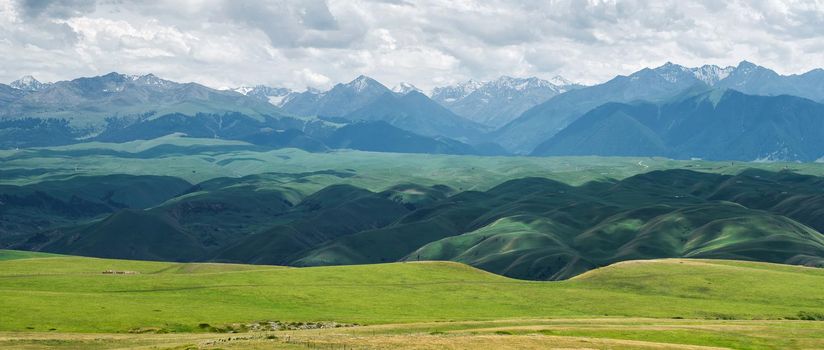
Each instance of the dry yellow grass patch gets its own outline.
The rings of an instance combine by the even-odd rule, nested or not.
[[[669,349],[698,350],[736,348],[719,346],[706,346],[683,344],[683,334],[710,333],[745,341],[760,338],[762,349],[766,341],[796,336],[797,340],[790,348],[805,349],[824,348],[824,338],[817,336],[824,328],[824,323],[796,321],[733,321],[621,318],[591,318],[587,319],[526,319],[463,322],[435,322],[342,328],[230,334],[95,334],[73,333],[0,333],[0,349],[26,349],[30,350],[51,349],[213,349],[349,349],[353,350],[380,349],[634,349]],[[657,335],[655,339],[631,339],[619,335],[634,332]],[[581,332],[585,334],[551,334],[546,331]]]

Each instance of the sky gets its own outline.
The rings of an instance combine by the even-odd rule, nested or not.
[[[390,87],[404,80],[425,90],[470,79],[487,80],[502,76],[551,78],[557,74],[579,83],[592,84],[670,61],[687,66],[714,64],[725,66],[748,60],[783,74],[804,72],[824,65],[824,0],[800,1],[757,0],[739,1],[630,0],[626,1],[584,0],[513,1],[481,0],[293,0],[255,1],[235,0],[0,0],[0,82],[8,83],[26,74],[46,82],[112,73],[151,74],[179,82],[193,81],[217,88],[260,84],[302,90],[308,87],[323,89],[365,73]]]

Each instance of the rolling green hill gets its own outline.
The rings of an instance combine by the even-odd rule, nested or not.
[[[48,229],[96,219],[123,209],[132,208],[144,209],[159,204],[182,193],[193,185],[186,181],[175,177],[165,176],[137,176],[121,174],[90,176],[80,175],[58,180],[54,179],[21,186],[9,185],[0,185],[0,240],[0,244],[16,240],[22,235],[40,233]],[[25,249],[37,249],[49,240],[45,235],[30,238],[30,243]]]
[[[120,144],[92,143],[61,147],[0,152],[0,187],[1,247],[103,257],[179,261],[210,261],[304,266],[388,262],[433,259],[458,261],[512,277],[531,279],[564,279],[601,266],[624,260],[677,257],[737,259],[817,266],[821,264],[824,197],[821,164],[741,163],[671,160],[656,158],[547,158],[447,156],[349,152],[309,153],[297,150],[270,150],[242,142],[171,137]]]
[[[207,181],[164,203],[145,210],[121,210],[103,219],[23,237],[15,247],[96,257],[184,261],[212,261],[303,266],[358,264],[423,260],[448,260],[462,262],[491,272],[517,278],[541,280],[565,279],[592,269],[625,260],[684,257],[747,260],[817,266],[824,266],[824,238],[819,205],[824,197],[824,179],[787,172],[746,171],[734,176],[682,170],[665,170],[641,174],[617,181],[594,181],[576,187],[544,178],[526,178],[507,181],[486,191],[458,191],[447,186],[400,185],[378,192],[347,184],[312,184],[318,176],[345,179],[356,175],[351,172],[253,175],[241,178],[220,178]]]
[[[707,260],[659,260],[626,262],[595,270],[564,282],[535,282],[515,280],[483,272],[461,264],[442,262],[409,263],[311,268],[285,268],[268,266],[150,262],[36,255],[22,256],[18,252],[0,251],[0,280],[5,281],[0,291],[0,331],[123,332],[131,330],[202,331],[198,324],[220,325],[268,320],[295,321],[330,321],[374,324],[378,323],[552,317],[602,317],[606,316],[717,319],[797,319],[801,315],[821,315],[824,311],[820,290],[824,277],[822,270],[760,263]],[[119,271],[125,274],[108,274],[104,271]]]
[[[673,257],[718,258],[779,262],[824,266],[824,236],[818,230],[819,216],[807,214],[818,209],[796,208],[789,214],[782,202],[798,196],[821,198],[821,179],[790,174],[777,174],[752,171],[731,177],[677,170],[644,173],[615,183],[604,182],[575,187],[544,179],[532,178],[509,181],[486,192],[465,192],[409,214],[392,225],[338,238],[311,251],[294,263],[298,265],[318,265],[385,262],[399,260],[454,260],[511,277],[531,279],[564,279],[593,268],[625,260]],[[733,191],[728,189],[731,183],[739,187]]]

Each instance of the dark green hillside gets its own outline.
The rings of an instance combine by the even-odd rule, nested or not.
[[[308,192],[319,189],[320,185],[312,183],[318,177],[346,178],[352,174],[340,172],[311,172],[300,174],[287,174],[271,173],[247,176],[240,178],[219,178],[188,186],[176,193],[177,196],[161,204],[139,212],[129,211],[119,212],[102,222],[68,229],[50,230],[35,236],[51,251],[92,256],[109,256],[108,244],[90,244],[95,240],[104,240],[113,245],[131,247],[133,259],[162,260],[207,260],[218,250],[238,242],[247,236],[270,227],[281,221],[288,222],[295,219],[285,215],[301,202]],[[156,232],[150,232],[156,240],[150,240],[143,236],[146,230],[160,231],[187,243],[177,251],[161,247],[163,234]],[[142,221],[152,221],[148,226],[140,226]],[[195,250],[193,254],[185,250]],[[64,236],[72,237],[67,241]]]
[[[729,160],[784,159],[804,161],[815,161],[824,155],[824,105],[802,98],[784,95],[772,97],[748,95],[732,90],[715,90],[677,99],[660,105],[649,103],[626,104],[614,103],[604,105],[589,112],[534,150],[533,155],[657,156],[685,159],[695,157],[718,160]]]
[[[725,258],[820,265],[824,264],[824,236],[809,226],[820,222],[819,216],[807,214],[820,210],[808,208],[795,212],[793,218],[781,215],[784,205],[750,209],[744,205],[758,205],[749,200],[747,193],[756,193],[765,176],[747,173],[732,177],[681,171],[662,171],[638,176],[614,183],[593,183],[577,188],[542,179],[513,180],[485,193],[464,193],[431,207],[414,212],[391,226],[344,237],[326,244],[295,263],[300,265],[357,263],[391,261],[405,255],[405,260],[454,260],[513,277],[536,279],[556,279],[569,277],[592,268],[618,261],[667,257],[692,257]],[[800,193],[821,195],[821,181],[816,178],[787,174],[773,176],[794,176],[794,181],[772,179],[770,193],[781,193],[790,199]],[[722,193],[731,181],[743,187],[731,195]],[[409,249],[425,241],[431,241],[417,249]]]
[[[21,236],[42,231],[51,227],[75,223],[108,214],[126,208],[146,208],[159,204],[184,192],[191,184],[179,178],[164,176],[107,175],[109,176],[78,176],[60,180],[51,180],[23,186],[0,185],[0,241],[19,241]],[[21,248],[35,249],[45,242],[45,237],[36,235],[27,239]]]
[[[261,264],[288,264],[303,251],[333,239],[363,231],[386,226],[410,211],[396,191],[389,191],[382,193],[376,193],[348,185],[333,185],[315,193],[305,199],[289,214],[291,218],[289,222],[269,228],[242,240],[219,252],[215,259],[221,261],[242,261]]]
[[[674,257],[737,259],[818,266],[824,264],[824,243],[822,215],[824,199],[824,178],[784,171],[747,170],[732,176],[686,170],[653,171],[619,180],[593,181],[577,186],[538,177],[510,180],[483,191],[469,191],[438,185],[397,184],[402,177],[370,190],[359,184],[375,184],[377,172],[328,171],[297,173],[269,173],[239,177],[216,178],[192,186],[178,179],[179,187],[164,192],[161,179],[134,177],[129,182],[157,197],[130,196],[115,187],[110,203],[100,197],[104,192],[83,189],[83,182],[44,182],[37,185],[62,205],[13,203],[2,207],[7,232],[0,241],[6,247],[93,256],[159,260],[238,262],[303,266],[387,262],[406,260],[453,260],[512,277],[531,279],[564,279],[617,261]],[[38,223],[23,230],[10,224]],[[6,186],[8,194],[28,187]],[[31,219],[37,217],[50,218],[46,223]],[[247,166],[257,163],[237,159]],[[131,200],[120,206],[124,195]]]
[[[118,212],[99,222],[63,231],[59,229],[60,238],[44,247],[43,250],[52,252],[80,254],[101,257],[119,257],[144,260],[189,261],[196,259],[204,255],[204,250],[194,237],[183,230],[173,218],[163,214],[159,215],[144,211],[127,209]]]

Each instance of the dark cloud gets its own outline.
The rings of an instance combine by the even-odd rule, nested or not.
[[[63,21],[69,18],[80,16],[94,11],[96,3],[92,0],[69,0],[65,1],[45,0],[16,0],[12,4],[19,16],[20,22],[15,25],[6,27],[0,27],[0,33],[3,33],[5,38],[18,44],[32,46],[47,50],[59,50],[71,47],[79,41],[79,34]]]
[[[96,0],[17,0],[17,5],[22,15],[28,18],[40,18],[42,17],[60,19],[64,19],[83,15],[95,11]]]
[[[367,30],[364,26],[354,23],[358,18],[348,18],[349,22],[354,25],[343,26],[331,12],[326,1],[319,0],[297,1],[290,0],[265,2],[259,1],[234,1],[228,0],[223,2],[222,9],[216,16],[221,19],[235,22],[261,31],[266,34],[271,44],[275,47],[305,47],[344,48],[361,39]]]

